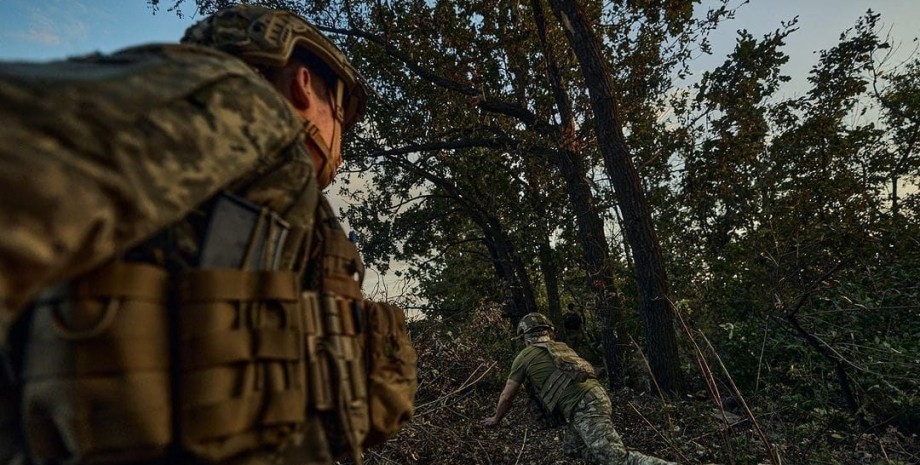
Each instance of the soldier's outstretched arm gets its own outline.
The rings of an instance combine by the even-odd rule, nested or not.
[[[266,81],[242,64],[230,66],[226,72],[214,72],[224,64],[207,62],[226,58],[179,56],[177,68],[191,75],[196,66],[206,66],[207,78],[170,101],[149,103],[158,96],[144,89],[143,85],[168,87],[161,68],[146,69],[146,73],[124,68],[106,70],[124,74],[97,96],[92,86],[69,83],[70,89],[37,91],[35,82],[9,79],[0,65],[0,232],[0,321],[10,321],[37,290],[88,271],[176,221],[219,190],[245,181],[262,167],[272,167],[302,139],[302,126],[285,100]],[[133,113],[126,107],[139,102],[148,106]],[[128,54],[125,62],[139,54]]]
[[[499,398],[496,408],[495,414],[480,421],[480,424],[484,426],[496,426],[510,409],[514,398],[515,398],[520,386],[520,383],[512,379],[508,379],[504,388]]]

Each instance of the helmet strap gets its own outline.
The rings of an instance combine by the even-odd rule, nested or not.
[[[319,151],[322,159],[322,166],[316,167],[318,179],[331,181],[335,174],[341,161],[341,137],[344,115],[343,101],[344,97],[344,84],[341,80],[337,80],[335,94],[330,96],[332,102],[333,120],[333,129],[332,140],[328,141],[320,134],[319,129],[312,121],[305,121],[304,128],[307,135]]]

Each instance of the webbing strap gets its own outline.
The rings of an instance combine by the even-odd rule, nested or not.
[[[337,275],[328,275],[324,277],[323,286],[325,291],[356,299],[360,297],[360,285],[349,276]]]
[[[328,381],[332,379],[328,359],[326,355],[325,334],[323,319],[319,297],[316,292],[303,292],[303,303],[306,339],[306,349],[310,402],[313,408],[320,411],[330,411],[334,406],[333,396],[331,385]]]
[[[206,269],[189,271],[184,275],[180,288],[181,299],[186,302],[227,300],[232,301],[267,300],[290,301],[296,301],[299,296],[296,274],[291,271],[249,271],[230,269]]]
[[[121,373],[127,371],[152,371],[169,370],[169,358],[162,355],[169,353],[169,339],[159,336],[143,338],[134,336],[121,338],[95,339],[81,342],[77,350],[70,344],[30,344],[30,349],[40,351],[41,355],[37,363],[30,363],[25,368],[24,378],[31,379],[60,375],[79,376],[103,373]],[[51,363],[41,363],[42,359]],[[58,361],[67,361],[59,364]]]
[[[165,270],[153,265],[116,261],[91,272],[75,281],[72,291],[76,298],[125,297],[158,301],[163,301],[168,291],[169,275]]]
[[[545,381],[541,389],[539,396],[543,402],[546,409],[551,412],[554,410],[564,390],[573,380],[559,369],[555,369]]]
[[[296,361],[301,358],[302,337],[300,333],[281,329],[260,328],[247,330],[234,330],[208,333],[188,339],[182,342],[181,353],[184,368],[197,368],[236,362],[263,360],[279,360]]]
[[[74,452],[78,454],[115,449],[125,450],[134,448],[164,446],[170,442],[171,403],[167,395],[169,382],[166,373],[147,373],[123,377],[105,377],[41,381],[28,384],[23,393],[29,414],[25,418],[31,448],[37,457],[50,458],[70,457]],[[80,451],[62,450],[60,431],[68,431],[75,436],[67,438],[67,447],[80,446]],[[69,405],[82,405],[93,408],[60,408]],[[73,398],[72,402],[60,402],[61,398]]]
[[[206,405],[194,405],[187,407],[183,413],[183,437],[188,440],[197,441],[219,438],[251,430],[255,418],[259,419],[258,423],[267,426],[288,423],[300,423],[304,421],[306,407],[302,390],[287,390],[271,392],[254,391],[244,396],[232,398],[218,403]]]

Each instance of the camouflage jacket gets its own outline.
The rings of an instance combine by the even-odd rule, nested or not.
[[[50,63],[0,63],[0,231],[0,321],[9,323],[40,288],[75,277],[112,258],[120,256],[169,225],[182,229],[180,221],[220,190],[230,190],[283,214],[295,234],[311,230],[314,212],[303,211],[305,205],[314,205],[319,194],[310,158],[303,143],[303,121],[267,81],[239,59],[206,48],[181,45],[154,45],[127,49],[111,55],[97,55]],[[288,261],[298,251],[285,250]]]

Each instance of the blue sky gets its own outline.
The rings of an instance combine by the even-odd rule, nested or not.
[[[185,28],[200,18],[187,5],[184,19],[162,8],[155,16],[145,0],[0,0],[0,60],[46,60],[99,51],[106,52],[132,45],[150,42],[173,42],[180,38]],[[815,51],[833,46],[842,31],[851,26],[869,8],[882,13],[882,22],[896,40],[902,43],[902,56],[915,47],[913,40],[920,30],[920,0],[752,0],[750,4],[743,6],[735,20],[713,34],[714,56],[701,58],[694,67],[696,71],[709,69],[722,62],[734,43],[736,30],[745,28],[758,37],[777,29],[781,22],[799,15],[799,30],[790,39],[786,51],[790,56],[790,62],[783,71],[795,78],[789,91],[801,92],[806,74],[816,59]]]
[[[191,11],[182,19],[162,8],[155,16],[145,0],[0,0],[0,60],[46,60],[99,51],[108,52],[131,45],[149,42],[175,42],[181,37],[184,29],[200,18],[194,18]]]

